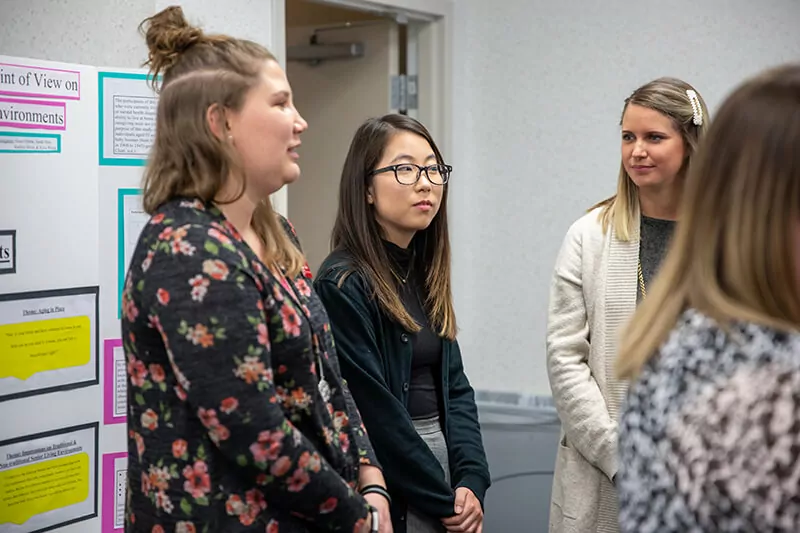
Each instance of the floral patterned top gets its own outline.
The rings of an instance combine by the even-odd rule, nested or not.
[[[327,315],[311,286],[308,270],[296,278],[274,275],[257,257],[216,207],[196,199],[182,198],[164,204],[144,228],[131,261],[122,296],[122,336],[128,364],[129,447],[126,531],[149,533],[271,533],[341,531],[351,533],[362,528],[369,512],[366,502],[355,490],[360,463],[378,465],[357,409],[340,374]],[[320,393],[320,381],[330,384],[330,395]],[[292,237],[297,241],[287,221],[281,219]]]
[[[785,332],[754,323],[735,321],[723,325],[695,308],[684,312],[669,336],[633,383],[620,423],[620,465],[617,484],[620,504],[619,522],[622,533],[727,533],[800,532],[800,335],[799,331]]]

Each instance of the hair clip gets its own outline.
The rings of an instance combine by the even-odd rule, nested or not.
[[[693,121],[694,125],[699,126],[703,125],[703,112],[701,104],[699,98],[694,90],[690,89],[686,91],[686,93],[692,107],[693,113]]]

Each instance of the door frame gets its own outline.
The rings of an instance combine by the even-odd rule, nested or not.
[[[406,17],[411,22],[425,22],[417,35],[419,48],[418,61],[418,92],[427,96],[419,101],[418,117],[430,131],[443,153],[451,157],[453,153],[452,130],[453,58],[454,0],[311,0],[317,3],[334,5],[365,11],[387,12]],[[272,0],[270,49],[285,70],[286,66],[285,0]],[[276,211],[288,217],[288,192],[285,186],[271,196]]]

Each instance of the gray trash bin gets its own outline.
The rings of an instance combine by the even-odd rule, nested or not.
[[[484,533],[547,533],[552,479],[560,429],[560,423],[551,398],[526,396],[513,393],[495,393],[484,391],[475,391],[484,444],[493,483],[485,499],[485,510]]]

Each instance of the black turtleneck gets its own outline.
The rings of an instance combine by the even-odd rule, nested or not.
[[[401,301],[409,313],[422,328],[419,332],[411,335],[413,352],[411,376],[409,391],[408,410],[412,419],[430,418],[439,414],[442,403],[441,392],[442,343],[440,337],[433,331],[428,317],[421,302],[425,300],[424,282],[412,263],[413,255],[411,247],[404,249],[384,240],[385,247],[390,259],[392,271],[402,280],[398,282]]]

